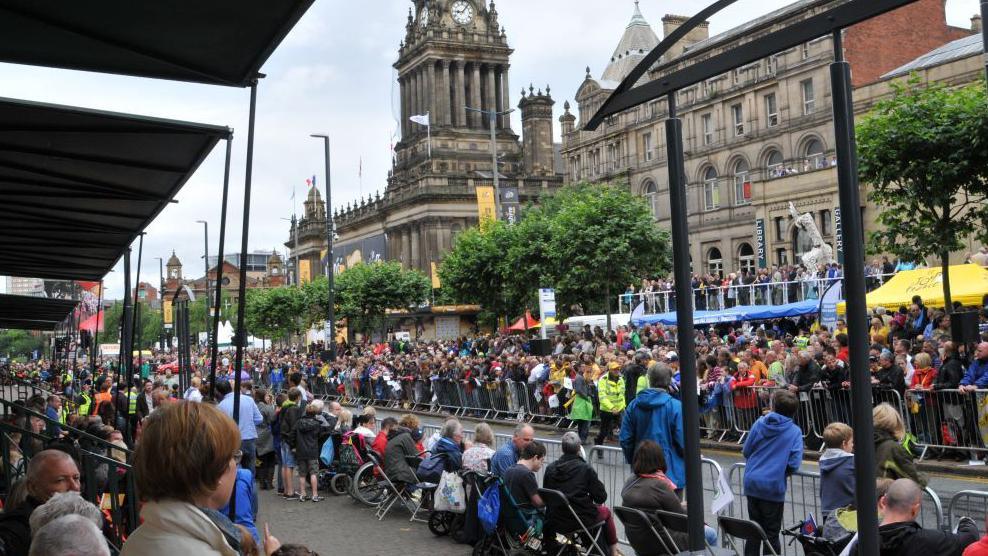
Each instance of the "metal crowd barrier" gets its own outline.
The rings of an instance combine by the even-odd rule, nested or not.
[[[818,524],[822,523],[822,516],[820,506],[820,473],[800,470],[788,476],[783,525],[783,529],[807,519],[808,514],[812,513]],[[939,496],[931,488],[927,487],[923,491],[923,503],[917,521],[922,527],[937,529],[948,526],[950,522],[946,521],[943,507]],[[729,516],[747,519],[747,508],[746,499],[743,489],[743,475],[746,463],[741,462],[733,464],[729,471],[728,480],[735,498],[728,511]],[[783,546],[785,554],[791,554],[792,548],[785,544]]]
[[[984,491],[966,490],[962,490],[953,495],[948,504],[945,526],[953,527],[957,523],[959,518],[964,516],[971,517],[979,525],[985,522],[986,514],[988,514],[988,492]]]
[[[988,423],[981,425],[979,418],[979,408],[988,396],[988,390],[980,390],[973,393],[968,393],[958,390],[907,390],[906,395],[904,416],[907,427],[923,448],[920,459],[926,457],[931,448],[937,450],[958,450],[972,452],[988,452],[986,445],[988,438]]]

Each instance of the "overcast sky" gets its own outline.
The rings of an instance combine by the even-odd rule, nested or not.
[[[394,62],[411,2],[395,0],[318,0],[261,70],[268,75],[259,88],[249,250],[284,250],[289,224],[281,219],[300,211],[306,192],[306,178],[316,173],[322,190],[323,170],[321,143],[308,137],[310,133],[327,132],[333,140],[332,168],[333,204],[337,208],[375,191],[383,191],[390,160],[389,150],[397,127]],[[226,252],[239,252],[248,94],[247,90],[0,64],[0,96],[74,105],[229,126],[236,129]],[[515,105],[522,86],[551,87],[558,118],[564,100],[571,100],[588,67],[599,78],[635,7],[630,0],[500,0],[496,6],[514,52],[510,80]],[[145,239],[142,278],[157,286],[158,257],[168,258],[174,248],[184,265],[185,276],[202,276],[203,229],[195,220],[209,220],[209,249],[214,255],[217,249],[224,150],[220,144],[179,194],[177,204],[170,205],[149,228]],[[741,0],[710,22],[712,35],[787,4],[789,0]],[[640,9],[661,38],[661,17],[666,14],[692,15],[710,0],[642,0]],[[978,11],[978,0],[947,0],[948,23],[968,28],[970,16]],[[123,289],[122,264],[106,277],[107,297],[118,298]],[[520,134],[516,112],[513,127]],[[362,160],[363,178],[357,176]],[[293,207],[293,189],[298,200]]]

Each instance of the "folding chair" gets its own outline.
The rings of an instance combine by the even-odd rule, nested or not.
[[[418,482],[413,487],[421,492],[420,497],[418,502],[412,511],[409,521],[418,521],[424,523],[429,523],[428,514],[432,512],[434,495],[439,485],[431,482]],[[406,463],[413,469],[416,469],[423,459],[417,456],[405,456]],[[424,512],[427,516],[424,518],[418,517],[420,512]]]
[[[375,515],[380,521],[388,514],[394,505],[400,501],[405,508],[414,515],[417,509],[410,497],[405,484],[397,485],[390,480],[381,468],[380,471],[380,479],[384,485],[385,495],[377,507]]]
[[[686,514],[661,510],[656,510],[655,513],[662,523],[668,530],[685,533],[688,533],[688,518]],[[727,550],[712,546],[706,542],[706,552],[712,556],[733,555],[733,551]]]
[[[657,522],[649,518],[643,511],[633,508],[621,506],[615,506],[613,509],[615,515],[623,522],[626,532],[629,525],[635,526],[651,532],[656,540],[659,542],[666,554],[679,554],[680,550],[668,530],[661,523],[657,523],[662,530],[662,533],[656,528]]]
[[[549,511],[568,511],[579,526],[576,530],[568,531],[556,531],[575,544],[580,544],[581,533],[586,541],[590,541],[591,547],[586,548],[587,554],[591,554],[590,548],[596,550],[595,554],[605,556],[609,553],[601,548],[599,542],[605,522],[601,521],[594,524],[589,528],[584,524],[563,493],[557,490],[541,488],[537,491]],[[561,555],[567,548],[564,544],[556,555]]]
[[[760,553],[762,553],[766,545],[774,556],[779,556],[779,554],[772,546],[767,535],[758,523],[748,520],[724,516],[718,516],[718,522],[732,548],[737,552],[737,547],[731,538],[736,538],[741,539],[747,542],[758,542],[761,548]]]

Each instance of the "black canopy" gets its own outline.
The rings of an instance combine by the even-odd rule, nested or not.
[[[160,1],[104,0],[67,1],[57,0],[0,0],[0,61],[23,64],[233,86],[247,86],[270,55],[311,5],[314,0],[174,0]]]
[[[0,98],[0,275],[25,276],[54,279],[101,280],[127,248],[173,198],[220,139],[229,136],[229,128]]]
[[[0,294],[0,329],[52,330],[60,323],[64,321],[78,302],[70,300],[4,294]]]

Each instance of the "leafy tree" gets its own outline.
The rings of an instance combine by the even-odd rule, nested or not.
[[[245,307],[245,321],[247,330],[253,335],[268,338],[278,338],[287,337],[298,331],[302,323],[301,314],[303,306],[301,291],[295,287],[282,287],[271,289],[256,289],[248,290]]]
[[[421,304],[427,300],[430,292],[431,284],[428,278],[418,270],[403,270],[398,262],[378,262],[368,264],[364,263],[355,265],[340,273],[335,279],[337,311],[339,316],[347,318],[349,325],[352,329],[367,333],[383,325],[386,309],[405,309]]]
[[[568,307],[579,303],[592,312],[609,312],[613,295],[641,276],[669,271],[669,234],[656,226],[646,203],[623,187],[577,184],[563,189],[537,207],[528,207],[517,224],[509,227],[502,223],[486,223],[480,228],[471,229],[458,236],[455,247],[444,259],[439,271],[443,284],[458,301],[476,303],[497,314],[516,315],[537,306],[537,288],[552,287],[556,289],[557,306],[563,315]]]
[[[46,342],[45,337],[41,335],[35,335],[23,330],[0,330],[0,356],[13,358],[30,357],[33,351],[38,351],[44,353]]]
[[[914,76],[906,85],[894,85],[892,97],[879,103],[872,114],[858,125],[857,137],[861,179],[871,185],[869,197],[880,209],[878,221],[882,229],[871,234],[869,246],[873,253],[890,252],[904,260],[919,261],[931,255],[939,258],[942,266],[945,309],[951,311],[949,271],[949,253],[964,249],[964,239],[973,234],[988,240],[988,110],[984,82],[953,90],[940,85],[922,86]]]

